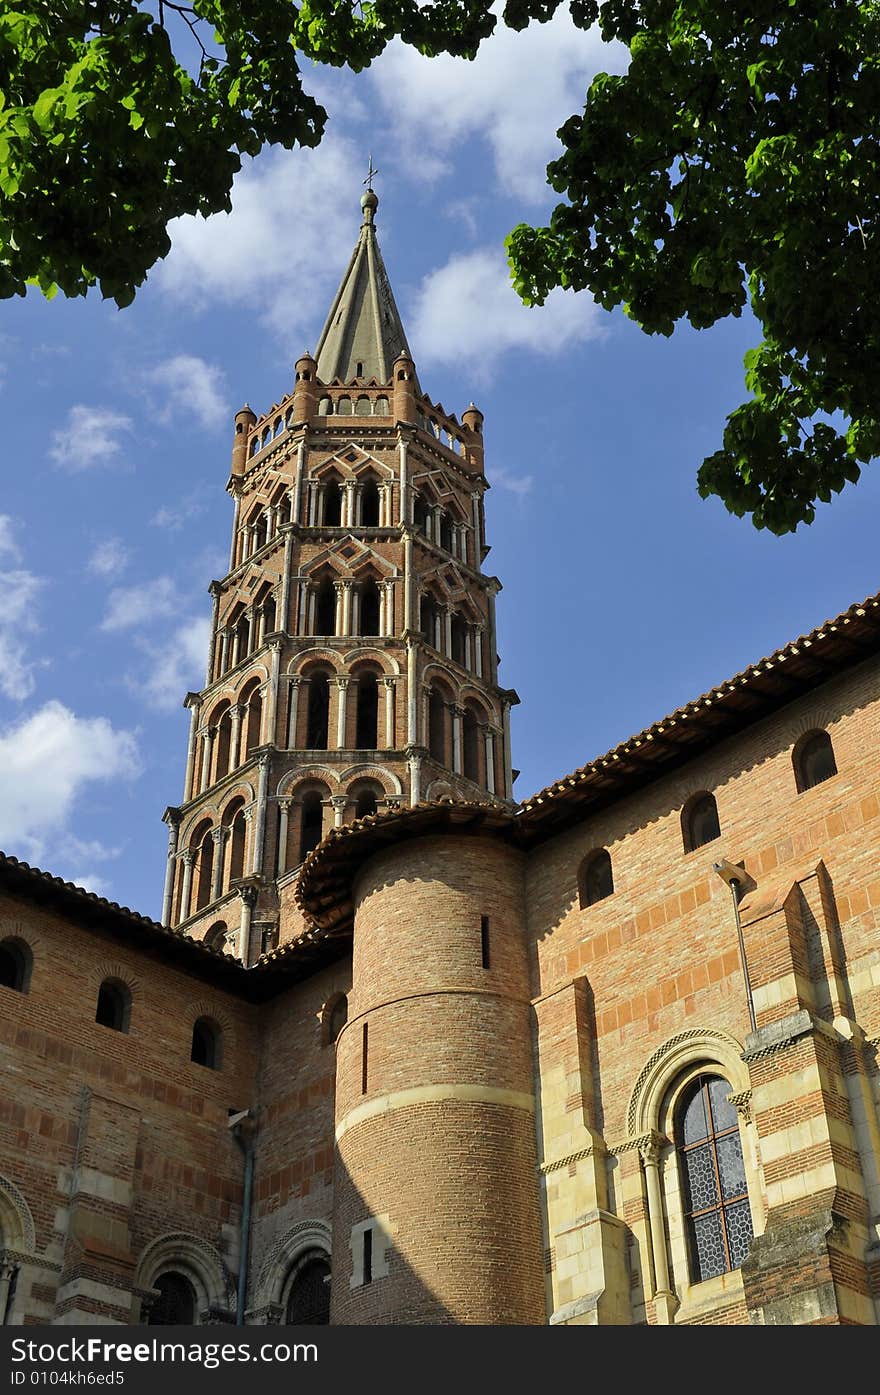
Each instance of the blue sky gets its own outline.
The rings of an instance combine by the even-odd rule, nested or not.
[[[876,539],[880,484],[874,469],[791,538],[776,539],[695,494],[697,465],[720,441],[724,415],[742,400],[742,354],[758,337],[749,320],[655,340],[581,296],[554,295],[543,310],[524,310],[506,283],[502,238],[519,221],[541,222],[553,204],[542,173],[556,151],[555,128],[579,106],[590,75],[621,60],[560,15],[549,25],[491,39],[475,63],[426,59],[396,46],[363,75],[317,72],[306,82],[332,114],[317,152],[265,152],[236,181],[233,215],[175,225],[172,252],[125,312],[97,300],[4,302],[0,314],[0,379],[6,464],[0,512],[0,740],[3,768],[0,847],[152,916],[160,909],[166,840],[161,811],[181,797],[188,724],[181,698],[204,681],[210,580],[226,572],[233,507],[226,493],[233,413],[247,399],[259,413],[290,390],[293,360],[316,339],[356,237],[367,156],[379,167],[377,231],[425,391],[459,414],[473,398],[486,414],[489,569],[504,583],[498,606],[501,679],[523,699],[513,718],[513,753],[521,799],[879,587]]]

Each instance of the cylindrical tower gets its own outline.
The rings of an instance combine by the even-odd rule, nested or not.
[[[293,423],[298,424],[308,421],[314,415],[316,408],[316,377],[317,363],[307,351],[295,363],[295,382],[293,396]]]
[[[231,473],[235,476],[239,476],[244,473],[247,461],[247,448],[248,436],[256,421],[256,416],[248,403],[236,413],[234,420],[234,433],[231,466]]]
[[[519,852],[496,836],[465,836],[439,828],[435,834],[408,840],[368,858],[355,881],[353,975],[349,1020],[337,1043],[333,1323],[394,1323],[541,1324],[546,1321],[537,1181],[528,971]]]

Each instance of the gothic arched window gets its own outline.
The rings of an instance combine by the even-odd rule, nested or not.
[[[159,1291],[159,1297],[152,1303],[146,1318],[146,1325],[194,1326],[196,1321],[196,1294],[190,1282],[180,1273],[169,1271],[159,1276],[154,1282],[153,1287]]]
[[[720,824],[715,798],[711,793],[705,792],[696,796],[686,804],[682,817],[683,839],[685,851],[692,851],[720,837]]]
[[[798,744],[793,755],[793,760],[798,792],[803,792],[828,779],[837,774],[837,768],[831,739],[827,731],[821,730],[809,734]]]
[[[720,1076],[701,1074],[686,1088],[678,1104],[675,1135],[682,1186],[684,1211],[692,1280],[696,1283],[739,1268],[747,1252],[753,1233],[746,1178],[736,1110],[728,1100],[732,1086]]]
[[[330,1300],[330,1264],[325,1256],[316,1254],[306,1258],[297,1268],[291,1283],[287,1299],[285,1325],[318,1325],[329,1324]]]
[[[580,908],[589,906],[612,895],[614,890],[612,865],[610,855],[606,849],[597,849],[587,857],[582,865],[579,878]]]
[[[95,1020],[98,1024],[119,1032],[127,1033],[129,1028],[131,1005],[131,993],[127,986],[118,979],[107,979],[101,984],[98,995]]]

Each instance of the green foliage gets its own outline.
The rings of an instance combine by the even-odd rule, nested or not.
[[[721,448],[704,461],[698,475],[699,493],[719,495],[731,511],[781,535],[814,518],[815,506],[860,477],[860,466],[880,453],[880,5],[871,0],[609,0],[601,5],[584,4],[580,23],[599,19],[604,37],[627,43],[631,59],[625,76],[599,75],[590,86],[583,115],[573,116],[559,132],[565,151],[548,169],[549,184],[568,199],[554,210],[547,227],[518,226],[507,240],[514,282],[524,301],[540,305],[553,287],[587,288],[605,308],[620,305],[647,332],[668,335],[682,318],[699,329],[750,307],[762,326],[763,342],[746,356],[746,385],[753,397],[728,416]]]
[[[599,74],[591,85],[583,113],[572,115],[559,132],[564,152],[548,169],[549,184],[564,197],[545,228],[518,226],[507,240],[514,283],[526,303],[540,304],[554,286],[589,290],[606,309],[620,305],[645,332],[669,335],[681,319],[700,329],[751,306],[764,338],[746,357],[747,401],[728,416],[721,448],[702,463],[697,488],[777,533],[792,531],[879,453],[880,277],[880,0],[568,0],[574,23],[629,46],[626,75]],[[497,22],[485,0],[192,0],[5,0],[0,15],[0,297],[24,293],[28,284],[77,296],[95,285],[122,306],[130,303],[151,266],[170,249],[166,226],[174,217],[225,210],[242,155],[255,155],[266,144],[314,146],[322,136],[326,112],[303,90],[297,58],[362,70],[397,36],[423,53],[472,57]],[[506,0],[503,21],[515,30],[552,16],[561,0]]]

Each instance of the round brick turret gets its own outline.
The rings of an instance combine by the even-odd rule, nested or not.
[[[247,403],[243,408],[236,413],[234,420],[234,432],[231,467],[232,476],[241,476],[246,469],[248,436],[257,419],[256,415]]]
[[[293,412],[293,424],[305,423],[315,414],[317,397],[317,364],[314,358],[307,352],[296,361]]]
[[[393,413],[396,421],[415,423],[417,417],[416,396],[416,374],[414,361],[408,355],[402,354],[395,360],[393,367]]]
[[[542,1324],[546,1321],[536,1162],[530,995],[519,852],[496,837],[440,835],[420,837],[374,854],[359,871],[354,889],[353,983],[348,1022],[337,1042],[333,1323],[386,1323]]]
[[[483,414],[472,401],[462,415],[462,424],[467,433],[467,457],[470,464],[476,469],[482,471],[484,467]]]

